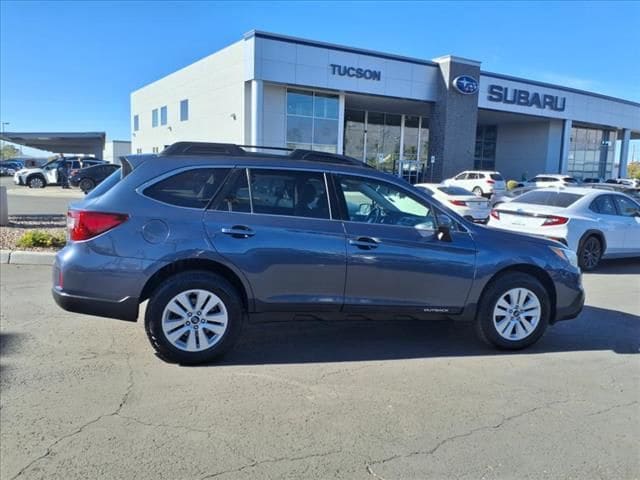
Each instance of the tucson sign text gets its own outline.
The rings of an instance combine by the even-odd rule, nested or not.
[[[346,76],[350,77],[359,78],[363,78],[369,80],[381,81],[381,71],[375,70],[366,69],[335,64],[330,64],[331,71],[332,75]]]

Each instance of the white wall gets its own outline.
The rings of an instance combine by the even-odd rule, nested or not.
[[[131,112],[132,152],[137,153],[138,148],[144,153],[151,153],[154,147],[162,150],[164,146],[179,141],[198,141],[243,143],[244,135],[244,42],[240,41],[142,88],[131,94]],[[180,102],[183,98],[189,100],[189,120],[180,122]],[[167,125],[160,125],[160,107],[167,105]],[[158,108],[158,127],[152,128],[152,111]],[[139,114],[139,131],[133,131],[133,116]]]
[[[498,124],[497,129],[496,158],[496,170],[502,173],[506,180],[512,179],[520,181],[523,174],[530,178],[540,173],[558,173],[562,135],[562,121],[537,121],[505,124]]]
[[[379,57],[372,54],[341,51],[329,47],[304,45],[279,40],[256,37],[246,39],[246,51],[255,54],[253,64],[248,58],[245,67],[245,80],[259,79],[268,82],[286,83],[324,89],[382,95],[392,97],[433,101],[437,98],[439,75],[439,68],[435,65],[426,65]],[[381,79],[377,81],[332,74],[331,64],[381,71]]]
[[[262,135],[264,146],[271,146],[282,147],[286,146],[286,87],[278,85],[264,84],[263,109],[263,130]]]
[[[108,162],[120,164],[119,157],[122,156],[127,155],[131,153],[131,142],[127,141],[121,141],[116,140],[112,141],[106,141],[102,159]]]

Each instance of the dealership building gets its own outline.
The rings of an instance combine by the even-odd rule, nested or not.
[[[567,173],[580,178],[625,176],[630,140],[640,139],[640,103],[561,86],[483,71],[480,61],[452,56],[424,60],[252,30],[236,43],[131,93],[132,152],[145,153],[161,151],[166,145],[183,140],[319,150],[349,155],[378,168],[414,181],[437,181],[468,169],[499,170],[506,178],[519,180],[540,173]]]

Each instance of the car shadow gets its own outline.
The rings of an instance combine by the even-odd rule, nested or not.
[[[208,366],[368,361],[461,356],[540,354],[558,352],[610,350],[620,354],[638,354],[640,349],[640,316],[594,307],[586,307],[577,319],[561,322],[551,327],[537,344],[523,351],[499,351],[483,344],[476,337],[472,324],[448,321],[338,321],[330,322],[314,321],[288,322],[246,326],[236,347],[221,360]]]
[[[17,345],[20,341],[21,334],[16,333],[4,332],[0,332],[0,375],[6,367],[4,363],[7,357],[11,355],[17,351],[16,349]]]
[[[617,259],[603,260],[599,266],[593,272],[584,272],[585,275],[599,274],[630,275],[635,275],[640,274],[640,258],[623,258]]]

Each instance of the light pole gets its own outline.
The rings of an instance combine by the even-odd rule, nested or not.
[[[3,151],[4,145],[4,140],[3,138],[1,142],[0,140],[0,161],[4,161],[4,149]],[[11,123],[9,122],[0,122],[0,131],[3,137],[4,133],[5,129],[4,130],[5,125],[9,125]]]

